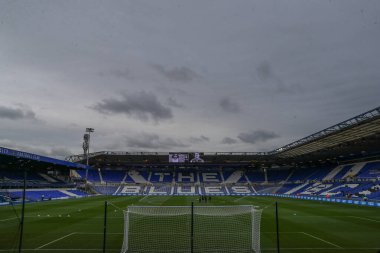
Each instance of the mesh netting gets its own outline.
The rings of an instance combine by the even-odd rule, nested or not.
[[[194,206],[193,211],[191,207],[185,206],[158,207],[152,206],[131,206],[125,213],[125,223],[124,240],[122,253],[129,252],[202,252],[260,252],[260,223],[262,210],[256,209],[252,206]]]

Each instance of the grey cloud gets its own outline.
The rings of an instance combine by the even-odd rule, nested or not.
[[[254,146],[242,142],[236,135],[250,130],[268,129],[281,134],[280,138],[257,144],[257,148],[264,149],[285,145],[292,141],[368,110],[379,104],[380,58],[377,53],[380,42],[379,24],[374,25],[373,20],[379,22],[380,1],[325,1],[258,1],[236,0],[205,1],[201,0],[184,1],[178,6],[169,0],[153,1],[105,1],[93,0],[90,9],[85,1],[36,1],[26,6],[24,1],[0,1],[1,32],[0,45],[1,58],[0,63],[0,105],[28,111],[15,103],[21,100],[28,104],[38,120],[12,120],[0,115],[0,137],[44,149],[58,143],[76,152],[81,153],[80,138],[85,127],[90,126],[96,129],[92,145],[92,151],[101,150],[108,142],[114,149],[126,149],[125,139],[100,137],[100,131],[111,133],[118,132],[122,136],[137,131],[158,133],[161,143],[166,137],[183,136],[183,132],[193,133],[179,139],[192,148],[211,151],[216,148],[220,151],[253,151]],[[136,87],[141,90],[150,91],[157,97],[159,109],[144,108],[145,104],[131,105],[134,100],[116,92],[123,90],[136,91]],[[241,113],[226,113],[219,105],[220,99],[226,96],[240,105]],[[153,127],[137,120],[125,127],[125,117],[151,121],[169,119],[170,126]],[[85,105],[98,105],[107,117],[88,117]],[[212,135],[212,141],[195,144],[189,142],[189,136]],[[235,146],[220,143],[227,135],[236,140]],[[226,134],[232,130],[258,125],[248,130],[238,130],[235,135]],[[186,105],[185,110],[168,101],[169,96],[175,99],[178,105]],[[112,101],[125,106],[114,112]],[[70,122],[75,122],[78,126],[66,127]],[[264,107],[266,116],[261,118]],[[298,118],[289,120],[294,114]]]
[[[185,106],[181,103],[180,103],[175,99],[171,97],[169,97],[167,101],[168,105],[172,107],[181,108],[185,108]]]
[[[108,143],[104,145],[104,148],[108,150],[117,150],[123,148],[123,145],[119,142],[121,141],[117,141],[109,143]]]
[[[234,144],[238,142],[237,140],[229,137],[225,137],[221,142],[223,144],[227,144],[229,145]]]
[[[184,66],[178,67],[176,67],[172,69],[167,69],[163,66],[159,64],[152,64],[151,66],[157,71],[170,81],[187,82],[193,81],[195,79],[199,78],[199,75],[195,72],[189,68]]]
[[[15,120],[24,119],[36,119],[36,117],[35,113],[31,110],[23,108],[13,108],[4,106],[0,106],[0,118]]]
[[[138,93],[132,94],[128,94],[124,93],[121,99],[112,98],[104,99],[99,103],[93,106],[92,108],[101,113],[106,114],[124,114],[138,118],[139,120],[146,121],[152,119],[156,122],[163,120],[171,119],[173,116],[171,109],[168,107],[166,107],[160,103],[155,94],[148,92],[143,91]]]
[[[198,143],[207,142],[211,140],[207,137],[203,135],[199,136],[201,137],[190,137],[189,140],[191,143]]]
[[[235,113],[240,112],[240,106],[237,102],[231,101],[231,99],[227,97],[223,97],[219,102],[219,104],[224,111],[226,112]]]
[[[263,62],[259,64],[259,65],[256,69],[258,76],[262,81],[266,81],[274,76],[273,72],[272,71],[271,65],[267,62]]]
[[[68,148],[64,147],[53,147],[49,152],[48,150],[48,154],[49,156],[60,157],[65,157],[69,156],[73,154]]]
[[[286,84],[283,80],[279,75],[275,73],[272,66],[269,62],[263,61],[265,62],[260,63],[258,67],[256,69],[257,74],[260,80],[264,82],[271,90],[277,93],[293,93],[302,90],[302,87],[298,84]]]
[[[68,156],[73,154],[68,148],[64,147],[49,147],[45,148],[37,146],[20,144],[16,142],[6,139],[1,139],[0,142],[0,146],[3,146],[8,148],[22,151],[40,155],[45,156],[61,158],[62,159]]]
[[[256,130],[258,131],[253,131],[246,133],[240,133],[238,136],[238,137],[242,142],[254,144],[260,142],[265,142],[272,139],[279,137],[279,135],[274,132],[265,130]]]
[[[143,134],[136,136],[130,136],[126,137],[126,142],[127,146],[131,148],[148,149],[164,149],[181,148],[188,147],[188,145],[184,144],[180,141],[176,140],[172,138],[160,138],[160,136],[156,134],[148,133],[143,133]]]
[[[114,70],[104,71],[100,71],[99,74],[101,76],[113,76],[119,78],[125,79],[132,80],[134,79],[132,74],[130,70],[128,69],[116,69]]]

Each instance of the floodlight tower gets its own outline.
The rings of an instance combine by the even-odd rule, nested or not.
[[[83,144],[84,158],[86,158],[86,164],[88,167],[89,163],[89,157],[90,139],[90,134],[94,132],[94,128],[86,128],[86,133],[84,135],[83,140]],[[87,183],[88,175],[88,169],[86,169],[86,181]]]

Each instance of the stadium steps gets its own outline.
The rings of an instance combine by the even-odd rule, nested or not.
[[[149,172],[147,181],[150,182],[151,182],[152,174],[152,172]]]
[[[221,181],[222,183],[226,183],[225,180],[224,176],[222,171],[219,172],[221,177]]]
[[[124,183],[125,183],[125,179],[126,180],[128,176],[128,172],[126,172],[121,182]]]
[[[322,180],[322,181],[326,180],[330,180],[334,178],[345,166],[346,165],[340,165],[336,167],[325,176]]]
[[[251,185],[251,181],[250,181],[248,176],[247,176],[245,172],[244,175],[243,175],[248,183]]]
[[[53,183],[59,182],[46,174],[42,173],[38,173],[39,175],[47,181]]]
[[[120,193],[120,192],[124,186],[121,185],[120,184],[116,190],[112,195],[116,195],[116,194]],[[123,181],[124,181],[124,180],[123,179]]]
[[[288,182],[288,180],[292,177],[295,172],[295,169],[294,169],[289,173],[288,177],[284,180],[284,183]]]
[[[139,183],[144,184],[148,182],[144,177],[140,175],[138,171],[132,170],[128,172],[128,175],[132,178],[135,183]]]
[[[353,166],[342,178],[344,179],[344,178],[356,176],[360,171],[366,164],[365,162],[361,162],[363,163],[358,163]]]
[[[243,172],[240,170],[236,170],[238,171],[234,171],[224,182],[227,184],[236,183],[240,180],[243,175]],[[223,173],[221,173],[222,175],[223,177]]]
[[[66,190],[59,190],[60,192],[67,195],[71,197],[79,197],[79,195],[73,193]]]
[[[297,191],[308,185],[309,183],[306,182],[306,183],[300,185],[284,193],[284,194],[288,194],[288,195],[292,194]]]
[[[71,170],[72,176],[73,177],[78,178],[82,178],[80,174],[75,170]]]
[[[245,177],[245,178],[247,182],[253,190],[255,192],[253,193],[258,193],[256,189],[252,183],[249,179],[249,178],[246,174],[245,172],[243,176]]]

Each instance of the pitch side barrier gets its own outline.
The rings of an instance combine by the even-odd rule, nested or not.
[[[335,198],[314,197],[308,196],[298,196],[294,195],[278,194],[255,194],[258,196],[264,196],[279,197],[296,199],[309,200],[320,201],[334,203],[351,204],[360,206],[379,207],[380,207],[380,202],[371,201],[351,200]]]
[[[262,194],[258,193],[244,194],[214,194],[210,193],[212,194],[206,194],[209,196],[263,196],[276,197],[296,199],[309,200],[320,201],[334,203],[349,204],[361,206],[378,207],[380,207],[380,202],[373,201],[351,200],[336,198],[315,197],[307,196],[301,196],[281,194],[266,194],[268,193]],[[121,193],[117,194],[114,194],[114,196],[168,196],[168,194],[158,193],[143,194],[133,193]],[[179,194],[170,194],[170,196],[201,196],[198,194],[190,194],[183,193]]]

